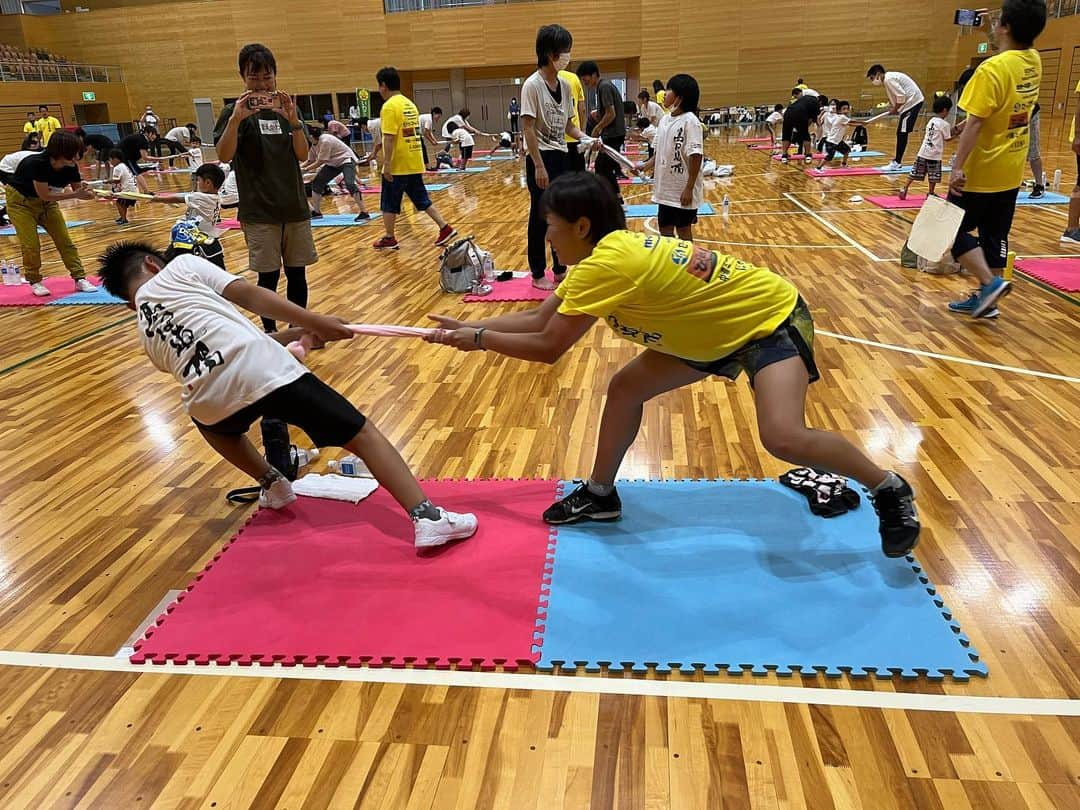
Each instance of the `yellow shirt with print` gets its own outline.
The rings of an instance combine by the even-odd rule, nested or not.
[[[54,117],[50,115],[36,120],[35,125],[36,131],[41,134],[42,146],[47,145],[50,138],[53,133],[62,128],[60,122]]]
[[[770,270],[670,237],[620,230],[606,235],[595,247],[592,254],[573,268],[554,294],[562,299],[558,311],[567,315],[586,314],[605,319],[618,336],[653,350],[684,359],[706,362],[723,359],[749,342],[770,335],[791,315],[799,296],[795,286]]]
[[[1070,143],[1074,141],[1076,137],[1076,116],[1074,111],[1071,121],[1071,125],[1069,139]],[[1080,83],[1079,81],[1074,91],[1078,94],[1080,94]],[[1078,109],[1080,109],[1080,102],[1078,102]]]
[[[24,134],[31,134],[37,132],[36,121],[27,121],[24,125],[23,130]]]
[[[577,74],[567,70],[560,70],[557,75],[569,84],[574,104],[574,112],[571,118],[572,124],[580,129],[581,125],[578,113],[578,103],[584,101],[586,97],[583,86]],[[566,134],[565,139],[565,143],[578,143],[577,139]]]
[[[974,147],[963,167],[966,177],[965,191],[989,193],[1015,189],[1021,185],[1027,160],[1030,115],[1038,98],[1042,71],[1040,56],[1035,49],[1005,51],[980,63],[964,90],[958,105],[970,114],[985,119]]]
[[[389,166],[389,172],[396,177],[423,173],[424,165],[420,134],[419,117],[418,109],[410,99],[398,93],[386,101],[381,108],[380,118],[382,134],[395,136],[394,147]]]

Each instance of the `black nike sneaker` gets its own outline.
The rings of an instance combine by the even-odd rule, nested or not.
[[[914,494],[909,484],[897,475],[900,481],[900,486],[884,487],[869,495],[879,519],[879,530],[883,552],[887,557],[894,558],[904,557],[914,549],[918,542],[920,530],[920,525],[914,503]]]
[[[621,501],[615,489],[605,497],[589,492],[587,482],[583,482],[565,497],[548,508],[543,514],[543,520],[549,524],[568,524],[584,520],[603,521],[615,521],[621,517]]]

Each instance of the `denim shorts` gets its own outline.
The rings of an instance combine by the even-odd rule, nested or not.
[[[749,342],[722,359],[710,361],[682,360],[689,366],[705,373],[722,376],[735,380],[742,371],[746,371],[750,379],[751,387],[758,371],[772,364],[797,356],[802,359],[807,369],[811,383],[821,378],[813,354],[814,327],[812,317],[801,296],[790,315],[769,335]]]

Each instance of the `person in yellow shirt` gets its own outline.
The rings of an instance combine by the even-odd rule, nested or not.
[[[664,82],[658,79],[653,81],[653,90],[656,101],[663,109],[667,110],[667,105],[665,102],[666,91]]]
[[[795,286],[770,270],[681,240],[626,230],[623,209],[608,183],[593,173],[567,173],[552,181],[543,197],[551,246],[573,269],[553,294],[535,309],[468,323],[433,314],[440,327],[428,340],[468,351],[482,349],[525,360],[554,363],[601,318],[620,337],[645,349],[610,380],[591,478],[545,512],[543,520],[552,524],[619,519],[622,507],[614,485],[619,466],[639,431],[644,403],[661,394],[717,375],[733,379],[746,370],[754,391],[760,439],[769,452],[790,462],[851,477],[868,488],[879,518],[883,553],[891,557],[903,556],[916,546],[920,528],[911,487],[897,474],[880,468],[841,435],[806,427],[805,401],[808,385],[819,377],[813,354],[813,321]]]
[[[1041,77],[1041,58],[1032,45],[1046,24],[1046,5],[1040,0],[1004,0],[999,20],[992,27],[990,38],[997,53],[979,65],[965,87],[958,106],[968,112],[953,161],[948,200],[965,210],[964,217],[952,249],[953,258],[978,279],[980,288],[965,299],[949,303],[950,311],[975,317],[997,317],[996,301],[1010,292],[1011,284],[1000,276],[1006,265],[1009,234],[1028,153],[1030,116],[1038,100]],[[970,232],[978,229],[978,239]]]
[[[35,127],[42,139],[42,147],[47,146],[49,140],[53,133],[62,128],[61,122],[49,113],[47,105],[39,105],[39,114],[35,123]]]
[[[1080,98],[1072,120],[1069,138],[1072,150],[1076,157],[1077,171],[1077,181],[1072,190],[1066,228],[1060,241],[1063,243],[1080,244]],[[1080,81],[1074,91],[1080,96]]]
[[[25,135],[36,133],[37,129],[34,112],[27,112],[27,120],[24,124],[23,131]]]
[[[581,123],[586,117],[585,103],[586,95],[580,79],[575,72],[563,69],[558,71],[558,77],[565,80],[570,87],[574,110],[571,118],[572,126],[581,130]],[[567,134],[565,140],[568,150],[568,170],[573,171],[586,171],[586,157],[579,149],[577,139]]]
[[[406,194],[417,210],[426,213],[440,228],[434,244],[441,247],[458,233],[441,216],[429,198],[423,179],[424,165],[419,112],[412,100],[402,94],[400,76],[395,67],[383,67],[376,75],[379,91],[384,101],[380,119],[384,157],[382,163],[382,184],[380,206],[386,234],[372,245],[377,250],[396,250],[400,247],[395,235],[396,218],[400,214],[402,199]]]

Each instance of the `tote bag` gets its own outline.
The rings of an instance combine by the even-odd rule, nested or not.
[[[953,245],[964,216],[964,210],[940,197],[928,196],[917,216],[908,239],[908,246],[913,252],[927,260],[933,262],[940,260],[948,249]]]

